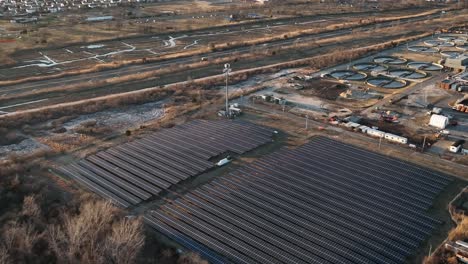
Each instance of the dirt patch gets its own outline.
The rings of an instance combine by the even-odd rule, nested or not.
[[[329,100],[336,100],[342,92],[346,91],[348,87],[344,84],[322,79],[314,79],[300,83],[304,87],[298,91],[300,95],[307,96],[315,96]]]
[[[120,131],[125,130],[135,125],[144,123],[151,120],[160,118],[164,115],[163,102],[152,102],[146,104],[127,107],[114,110],[103,111],[91,114],[84,115],[69,121],[64,124],[64,128],[68,130],[82,130],[87,128],[102,127],[108,127],[115,131]]]
[[[6,158],[7,156],[14,155],[20,155],[33,153],[33,152],[41,150],[48,150],[49,148],[45,145],[31,138],[26,138],[17,143],[0,146],[0,160]]]
[[[21,134],[14,131],[9,132],[7,131],[2,132],[4,133],[0,132],[0,146],[10,145],[13,144],[17,144],[27,138]]]

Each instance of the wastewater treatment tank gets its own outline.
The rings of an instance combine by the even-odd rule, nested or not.
[[[426,73],[422,71],[410,69],[396,69],[392,70],[389,70],[388,73],[390,75],[397,78],[410,79],[422,79],[427,77],[427,73]]]
[[[368,62],[370,63],[359,63],[355,64],[351,67],[356,70],[359,71],[378,72],[387,70],[388,68],[387,66],[378,64],[376,63]]]
[[[446,51],[442,51],[439,53],[443,56],[448,58],[448,57],[452,58],[453,57],[457,57],[463,54],[463,52],[461,51],[448,50]]]
[[[439,52],[439,48],[435,47],[432,47],[417,45],[413,46],[409,46],[408,49],[410,51],[424,53],[432,53]]]
[[[468,44],[463,44],[465,45],[457,45],[456,48],[462,51],[468,51]]]
[[[431,47],[452,47],[456,45],[452,42],[441,40],[426,40],[428,41],[424,41],[424,44]]]
[[[389,89],[397,89],[402,88],[408,85],[408,82],[404,80],[397,79],[384,76],[376,76],[378,77],[369,78],[366,83],[371,86]]]
[[[380,63],[394,65],[398,65],[403,64],[407,62],[407,59],[393,56],[379,56],[377,57],[376,57],[372,60],[376,63]]]
[[[439,40],[449,42],[451,42],[457,39],[459,37],[453,36],[441,35],[443,36],[439,36],[438,39]]]
[[[443,69],[443,66],[439,64],[428,62],[411,62],[407,64],[407,67],[411,69],[417,70],[434,71],[438,71]]]
[[[329,77],[330,75],[331,77],[339,80],[358,81],[366,79],[367,75],[366,73],[356,71],[348,70],[337,70],[339,71],[334,71],[329,73]]]

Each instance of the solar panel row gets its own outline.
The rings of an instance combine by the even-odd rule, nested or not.
[[[428,236],[439,222],[427,215],[426,211],[431,205],[434,199],[451,181],[450,177],[409,163],[378,154],[323,137],[317,137],[307,144],[294,150],[281,150],[258,160],[197,189],[146,214],[145,220],[158,231],[174,239],[187,248],[197,251],[214,263],[403,263]]]
[[[179,182],[199,174],[213,167],[214,163],[209,161],[209,159],[229,151],[240,154],[253,149],[270,141],[273,130],[246,122],[225,120],[215,121],[196,120],[170,129],[165,129],[135,141],[117,146],[90,156],[82,160],[57,169],[65,175],[69,176],[98,194],[113,201],[124,208],[149,199],[155,195]]]

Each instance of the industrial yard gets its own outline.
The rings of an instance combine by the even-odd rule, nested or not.
[[[388,1],[280,1],[60,1],[43,2],[9,1],[0,4],[0,69],[0,203],[0,263],[249,263],[459,263],[468,259],[467,185],[468,177],[468,3],[392,3]]]

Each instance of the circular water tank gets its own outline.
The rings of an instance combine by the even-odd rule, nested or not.
[[[433,71],[437,71],[443,69],[443,67],[442,65],[430,62],[411,62],[407,64],[407,66],[408,68],[418,70]]]
[[[399,89],[404,87],[408,85],[408,82],[403,80],[396,79],[383,76],[376,76],[378,77],[369,78],[366,83],[371,86],[376,87],[378,87],[388,89]]]
[[[407,62],[407,59],[393,56],[379,56],[377,57],[376,57],[372,60],[376,63],[380,63],[394,65],[398,65],[403,64]]]
[[[463,51],[468,51],[468,44],[463,44],[465,45],[457,45],[456,48]]]
[[[388,74],[394,77],[408,79],[422,79],[427,77],[427,73],[423,72],[423,71],[408,69],[394,69],[389,71],[388,70]]]
[[[458,38],[456,36],[442,35],[443,36],[439,36],[438,39],[444,41],[451,42],[455,40],[456,39]]]
[[[428,41],[424,41],[424,44],[431,47],[453,47],[455,44],[452,42],[441,40],[426,40]]]
[[[382,65],[375,63],[370,62],[368,63],[359,63],[355,64],[351,67],[354,67],[352,68],[358,71],[367,71],[369,72],[374,71],[378,72],[380,71],[384,71],[388,69],[388,67],[384,65]]]
[[[341,80],[355,81],[364,80],[367,76],[367,74],[360,72],[349,70],[337,70],[339,71],[334,71],[329,73],[329,77],[330,76],[336,79]]]
[[[425,53],[432,53],[439,52],[439,48],[434,47],[430,47],[417,45],[408,47],[408,48],[409,51]]]
[[[461,55],[464,53],[461,51],[456,51],[450,50],[448,51],[441,51],[440,54],[445,57],[456,57]]]

